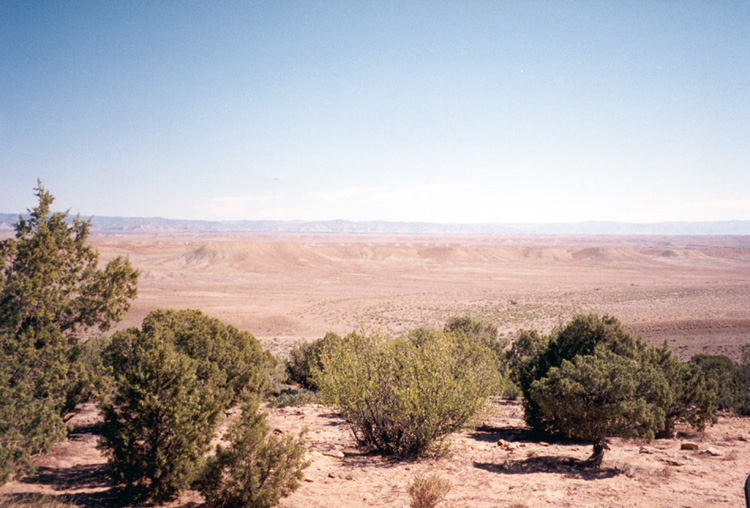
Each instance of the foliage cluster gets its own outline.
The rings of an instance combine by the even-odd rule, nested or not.
[[[745,344],[742,349],[743,354],[741,360],[738,364],[728,357],[723,355],[715,355],[699,354],[692,357],[691,362],[699,367],[709,379],[713,380],[717,386],[717,404],[719,409],[730,410],[741,415],[750,415],[750,344]]]
[[[314,368],[314,378],[325,399],[337,407],[349,423],[356,439],[362,445],[403,458],[413,458],[441,450],[445,437],[465,425],[481,408],[487,396],[495,390],[499,377],[499,370],[493,354],[464,336],[423,329],[418,329],[395,339],[380,335],[363,336],[354,333],[340,340],[331,342],[320,354],[321,368]]]
[[[332,332],[328,332],[325,336],[314,341],[296,346],[290,351],[289,358],[286,364],[287,375],[289,380],[298,384],[308,390],[317,391],[318,387],[313,375],[314,370],[322,369],[321,354],[325,349],[329,348],[335,343],[341,341],[341,337]]]
[[[81,359],[80,339],[91,330],[105,331],[123,316],[136,294],[137,273],[126,258],[116,257],[99,270],[98,252],[86,244],[91,224],[77,217],[70,221],[67,213],[49,211],[54,198],[39,182],[35,192],[39,204],[15,225],[15,236],[0,243],[0,413],[0,484],[15,476],[33,471],[31,457],[46,451],[67,434],[66,416],[89,392],[92,376]]]
[[[281,497],[288,495],[298,487],[303,475],[302,471],[310,464],[304,460],[305,451],[302,434],[295,438],[288,435],[281,437],[271,433],[264,414],[259,411],[257,402],[250,400],[245,403],[241,417],[230,426],[227,436],[230,443],[228,447],[217,446],[215,455],[208,459],[207,467],[198,483],[198,487],[205,497],[208,505],[213,507],[234,508],[268,508],[276,505]]]
[[[112,479],[117,484],[125,484],[137,498],[159,501],[170,499],[178,492],[188,487],[201,471],[202,461],[227,399],[212,382],[201,380],[197,374],[199,365],[197,361],[177,351],[174,345],[158,336],[139,335],[131,345],[128,361],[122,368],[114,384],[114,392],[102,406],[104,421],[100,446],[108,454]]]
[[[113,479],[131,488],[138,497],[159,501],[168,499],[187,487],[201,475],[204,468],[204,457],[223,411],[238,402],[247,402],[258,397],[266,384],[271,363],[268,355],[253,336],[194,310],[155,310],[144,319],[142,329],[132,328],[116,333],[111,342],[102,352],[103,363],[115,380],[113,393],[102,405],[104,416],[102,447],[109,455]],[[261,490],[251,495],[264,495],[268,486],[261,485]],[[276,461],[275,457],[265,454],[260,460]],[[224,468],[243,464],[229,461]],[[273,463],[283,473],[288,470]]]
[[[153,501],[165,500],[190,485],[204,470],[205,455],[222,412],[232,404],[255,399],[264,388],[275,359],[250,335],[193,310],[157,310],[146,316],[141,329],[131,328],[117,333],[110,339],[90,334],[90,330],[106,331],[124,315],[136,293],[137,273],[126,258],[117,257],[99,269],[98,252],[86,244],[91,223],[49,211],[54,198],[39,184],[36,190],[39,205],[18,221],[15,236],[0,243],[0,456],[0,482],[32,470],[32,456],[45,451],[66,434],[65,418],[78,402],[98,391],[104,417],[101,446],[109,455],[113,481],[133,488],[141,498]],[[244,426],[234,426],[229,436],[232,450],[241,450],[242,459],[222,462],[222,475],[264,479],[242,483],[242,489],[254,489],[251,494],[243,493],[245,506],[262,506],[295,488],[299,479],[304,451],[299,439],[271,437],[256,405],[247,406]],[[252,467],[242,461],[254,453]],[[223,450],[217,457],[231,457]]]
[[[547,340],[532,340],[538,347],[534,355],[520,362],[516,375],[523,391],[526,422],[537,431],[593,441],[612,435],[627,437],[650,437],[669,432],[675,422],[683,422],[700,429],[715,420],[715,387],[696,366],[680,362],[666,346],[659,348],[648,347],[641,341],[630,336],[615,317],[590,315],[577,315],[570,323],[554,332]]]
[[[461,334],[471,341],[490,350],[496,356],[498,361],[503,362],[505,355],[505,351],[508,346],[508,341],[499,339],[497,327],[493,324],[475,319],[469,316],[458,316],[450,318],[444,327],[443,332],[451,334]]]

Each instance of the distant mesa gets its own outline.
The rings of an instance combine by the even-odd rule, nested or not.
[[[451,224],[412,222],[361,221],[334,220],[328,221],[275,221],[269,220],[247,221],[216,221],[182,220],[158,218],[108,217],[93,217],[91,231],[99,233],[157,233],[168,234],[191,233],[324,233],[442,235],[750,235],[750,221],[630,223],[593,221],[574,223],[497,223],[475,224]],[[18,214],[0,213],[0,232],[13,231],[13,226],[18,220]],[[606,257],[606,253],[592,253],[580,253],[591,258],[601,255]],[[666,250],[663,257],[672,257]]]

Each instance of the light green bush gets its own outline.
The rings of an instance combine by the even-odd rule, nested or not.
[[[341,341],[341,337],[332,332],[328,332],[324,337],[311,342],[302,344],[295,347],[290,351],[289,359],[286,364],[287,375],[289,380],[299,384],[306,389],[316,391],[318,388],[313,377],[313,369],[321,369],[321,361],[320,356],[322,351],[337,341]]]
[[[338,408],[349,423],[358,442],[365,446],[404,458],[411,458],[442,451],[445,437],[466,424],[482,407],[487,396],[498,388],[499,372],[493,353],[464,337],[420,329],[396,340],[380,335],[363,336],[352,334],[326,348],[321,355],[322,368],[316,369],[314,376],[326,400]]]

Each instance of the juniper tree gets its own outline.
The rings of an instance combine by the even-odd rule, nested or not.
[[[114,376],[121,374],[132,362],[133,344],[146,337],[156,337],[173,345],[176,351],[188,356],[197,362],[196,376],[204,382],[210,380],[219,388],[228,392],[227,405],[237,403],[244,397],[260,394],[267,385],[269,372],[275,359],[262,348],[258,340],[251,334],[224,323],[218,319],[207,316],[198,310],[187,309],[181,310],[159,309],[151,312],[144,318],[141,329],[131,328],[116,333],[102,354],[104,362]]]
[[[700,429],[714,421],[715,393],[713,384],[706,381],[700,368],[677,361],[666,346],[662,348],[647,347],[641,340],[632,338],[615,318],[590,315],[576,316],[569,324],[553,333],[548,343],[531,358],[521,364],[518,375],[524,395],[525,420],[539,432],[593,441],[595,446],[603,444],[606,436],[652,437],[669,429],[674,422],[681,421]],[[600,463],[604,447],[599,446],[599,458],[594,464]]]
[[[225,406],[224,392],[208,381],[201,381],[197,374],[199,363],[177,350],[171,340],[166,340],[158,334],[136,334],[131,344],[131,354],[117,377],[114,392],[102,405],[103,419],[101,447],[108,456],[113,482],[132,488],[136,498],[157,501],[168,500],[190,485],[200,472],[203,460],[222,410]]]
[[[240,418],[231,424],[225,439],[229,442],[228,446],[217,446],[215,455],[209,459],[203,474],[198,484],[199,490],[205,495],[208,506],[226,508],[268,508],[276,505],[281,497],[287,496],[299,487],[299,483],[303,476],[302,470],[310,465],[305,459],[304,439],[302,434],[296,437],[290,435],[278,436],[272,433],[264,413],[260,412],[256,400],[250,399],[244,404]]]
[[[69,219],[67,212],[50,212],[54,198],[39,182],[35,192],[39,203],[15,224],[15,236],[0,242],[0,372],[0,481],[31,470],[30,456],[43,452],[65,435],[64,417],[79,400],[86,382],[86,373],[80,361],[79,339],[90,329],[105,331],[123,316],[136,294],[137,273],[126,258],[119,257],[111,260],[103,269],[99,268],[98,252],[87,244],[91,223],[78,218]]]

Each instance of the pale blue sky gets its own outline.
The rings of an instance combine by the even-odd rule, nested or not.
[[[219,1],[213,2],[129,1],[2,1],[0,12],[0,212],[21,212],[34,204],[33,190],[38,177],[57,198],[57,207],[86,215],[152,216],[192,219],[324,219],[428,221],[453,223],[612,220],[639,222],[750,219],[750,2],[710,1],[396,1]]]

